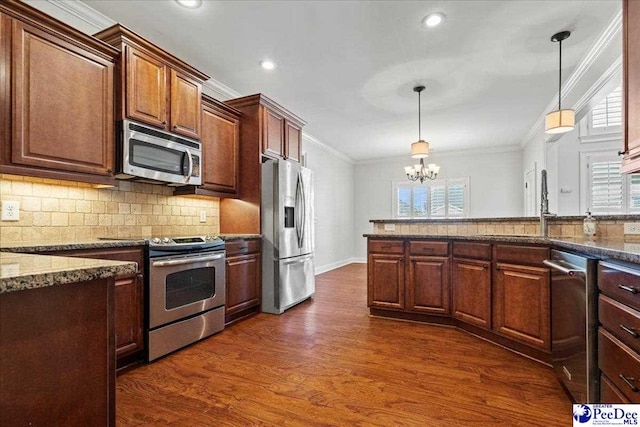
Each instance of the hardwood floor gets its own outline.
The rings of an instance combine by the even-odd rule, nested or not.
[[[227,329],[223,332],[159,360],[119,376],[117,382],[117,425],[230,426],[546,426],[571,426],[572,405],[558,384],[551,369],[455,329],[368,317],[366,303],[366,264],[353,264],[316,277],[316,298],[280,315],[260,314]]]

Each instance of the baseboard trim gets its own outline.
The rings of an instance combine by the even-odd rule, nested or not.
[[[315,275],[317,275],[339,268],[352,263],[366,263],[366,258],[349,258],[321,266],[315,268]]]

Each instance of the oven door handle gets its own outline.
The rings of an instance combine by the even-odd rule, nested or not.
[[[570,269],[551,261],[545,259],[544,261],[543,259],[543,264],[554,269],[559,271],[569,276],[573,277],[578,275],[582,275],[583,277],[586,273],[586,270],[578,269]]]
[[[222,254],[216,254],[216,255],[197,257],[183,258],[171,260],[152,261],[151,265],[155,267],[172,266],[181,265],[202,262],[218,260],[223,258],[225,256]]]

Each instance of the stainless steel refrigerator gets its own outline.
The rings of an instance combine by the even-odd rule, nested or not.
[[[268,160],[262,164],[262,223],[263,243],[262,312],[280,314],[289,308],[313,296],[315,289],[314,264],[313,195],[313,175],[312,171],[296,162],[281,160]]]

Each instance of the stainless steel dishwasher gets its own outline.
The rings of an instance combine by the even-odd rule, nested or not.
[[[543,262],[551,268],[551,307],[552,363],[559,379],[576,403],[597,403],[599,399],[599,384],[597,358],[597,259],[587,256],[552,249],[550,259]]]

